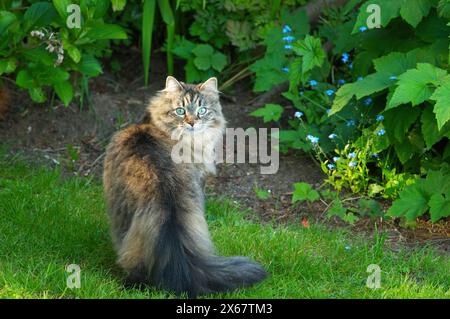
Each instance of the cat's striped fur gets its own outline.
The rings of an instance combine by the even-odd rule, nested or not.
[[[171,149],[176,141],[171,139],[172,133],[179,132],[179,137],[191,134],[204,134],[210,143],[216,143],[223,132],[225,123],[221,110],[217,88],[217,80],[213,78],[200,85],[193,85],[179,82],[172,77],[168,77],[165,90],[160,91],[150,102],[145,123],[133,125],[115,134],[107,150],[104,166],[104,188],[110,213],[112,238],[118,257],[118,264],[128,273],[128,282],[148,284],[180,294],[187,293],[191,298],[201,294],[225,291],[250,285],[264,279],[267,273],[260,265],[243,257],[221,257],[216,255],[210,237],[204,214],[204,181],[206,173],[210,173],[215,169],[201,164],[176,164],[171,157]],[[201,118],[194,113],[202,106],[207,108],[207,113]],[[183,107],[186,112],[183,118],[173,112],[178,107]]]

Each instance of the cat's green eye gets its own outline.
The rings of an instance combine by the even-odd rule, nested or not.
[[[202,116],[206,114],[207,110],[205,107],[200,107],[197,111],[198,116]]]
[[[175,112],[178,116],[182,116],[185,115],[185,110],[183,108],[179,107],[180,108],[176,108]]]

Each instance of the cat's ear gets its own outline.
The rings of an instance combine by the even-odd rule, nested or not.
[[[214,92],[218,92],[218,82],[216,77],[212,77],[210,78],[199,86],[199,90],[206,90]]]
[[[163,91],[168,92],[177,92],[182,90],[182,86],[179,81],[172,76],[168,76],[166,79],[166,83],[165,87]]]

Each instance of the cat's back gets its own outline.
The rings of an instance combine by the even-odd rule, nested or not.
[[[105,157],[103,179],[106,196],[110,199],[117,198],[120,193],[128,192],[128,196],[139,198],[145,194],[150,194],[158,177],[158,173],[165,170],[170,170],[170,143],[166,136],[161,132],[149,124],[136,124],[128,127],[114,134],[107,148]]]

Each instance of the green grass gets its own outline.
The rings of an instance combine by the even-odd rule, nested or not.
[[[122,272],[115,265],[115,256],[110,243],[107,217],[100,183],[97,179],[75,178],[62,178],[57,170],[28,166],[22,160],[0,154],[0,298],[158,298],[173,297],[161,291],[126,289],[121,285]],[[403,250],[395,253],[384,246],[383,235],[376,240],[359,237],[346,230],[331,230],[322,225],[314,224],[309,228],[304,228],[299,225],[281,226],[263,225],[250,221],[231,202],[215,199],[208,202],[208,218],[213,238],[219,252],[225,255],[242,255],[249,256],[265,265],[271,274],[269,279],[251,288],[216,296],[235,298],[450,298],[450,258],[439,254],[429,247],[413,251]],[[73,263],[81,266],[81,289],[66,288],[66,277],[65,266]],[[366,269],[369,264],[378,264],[381,268],[381,289],[374,290],[366,287]]]

